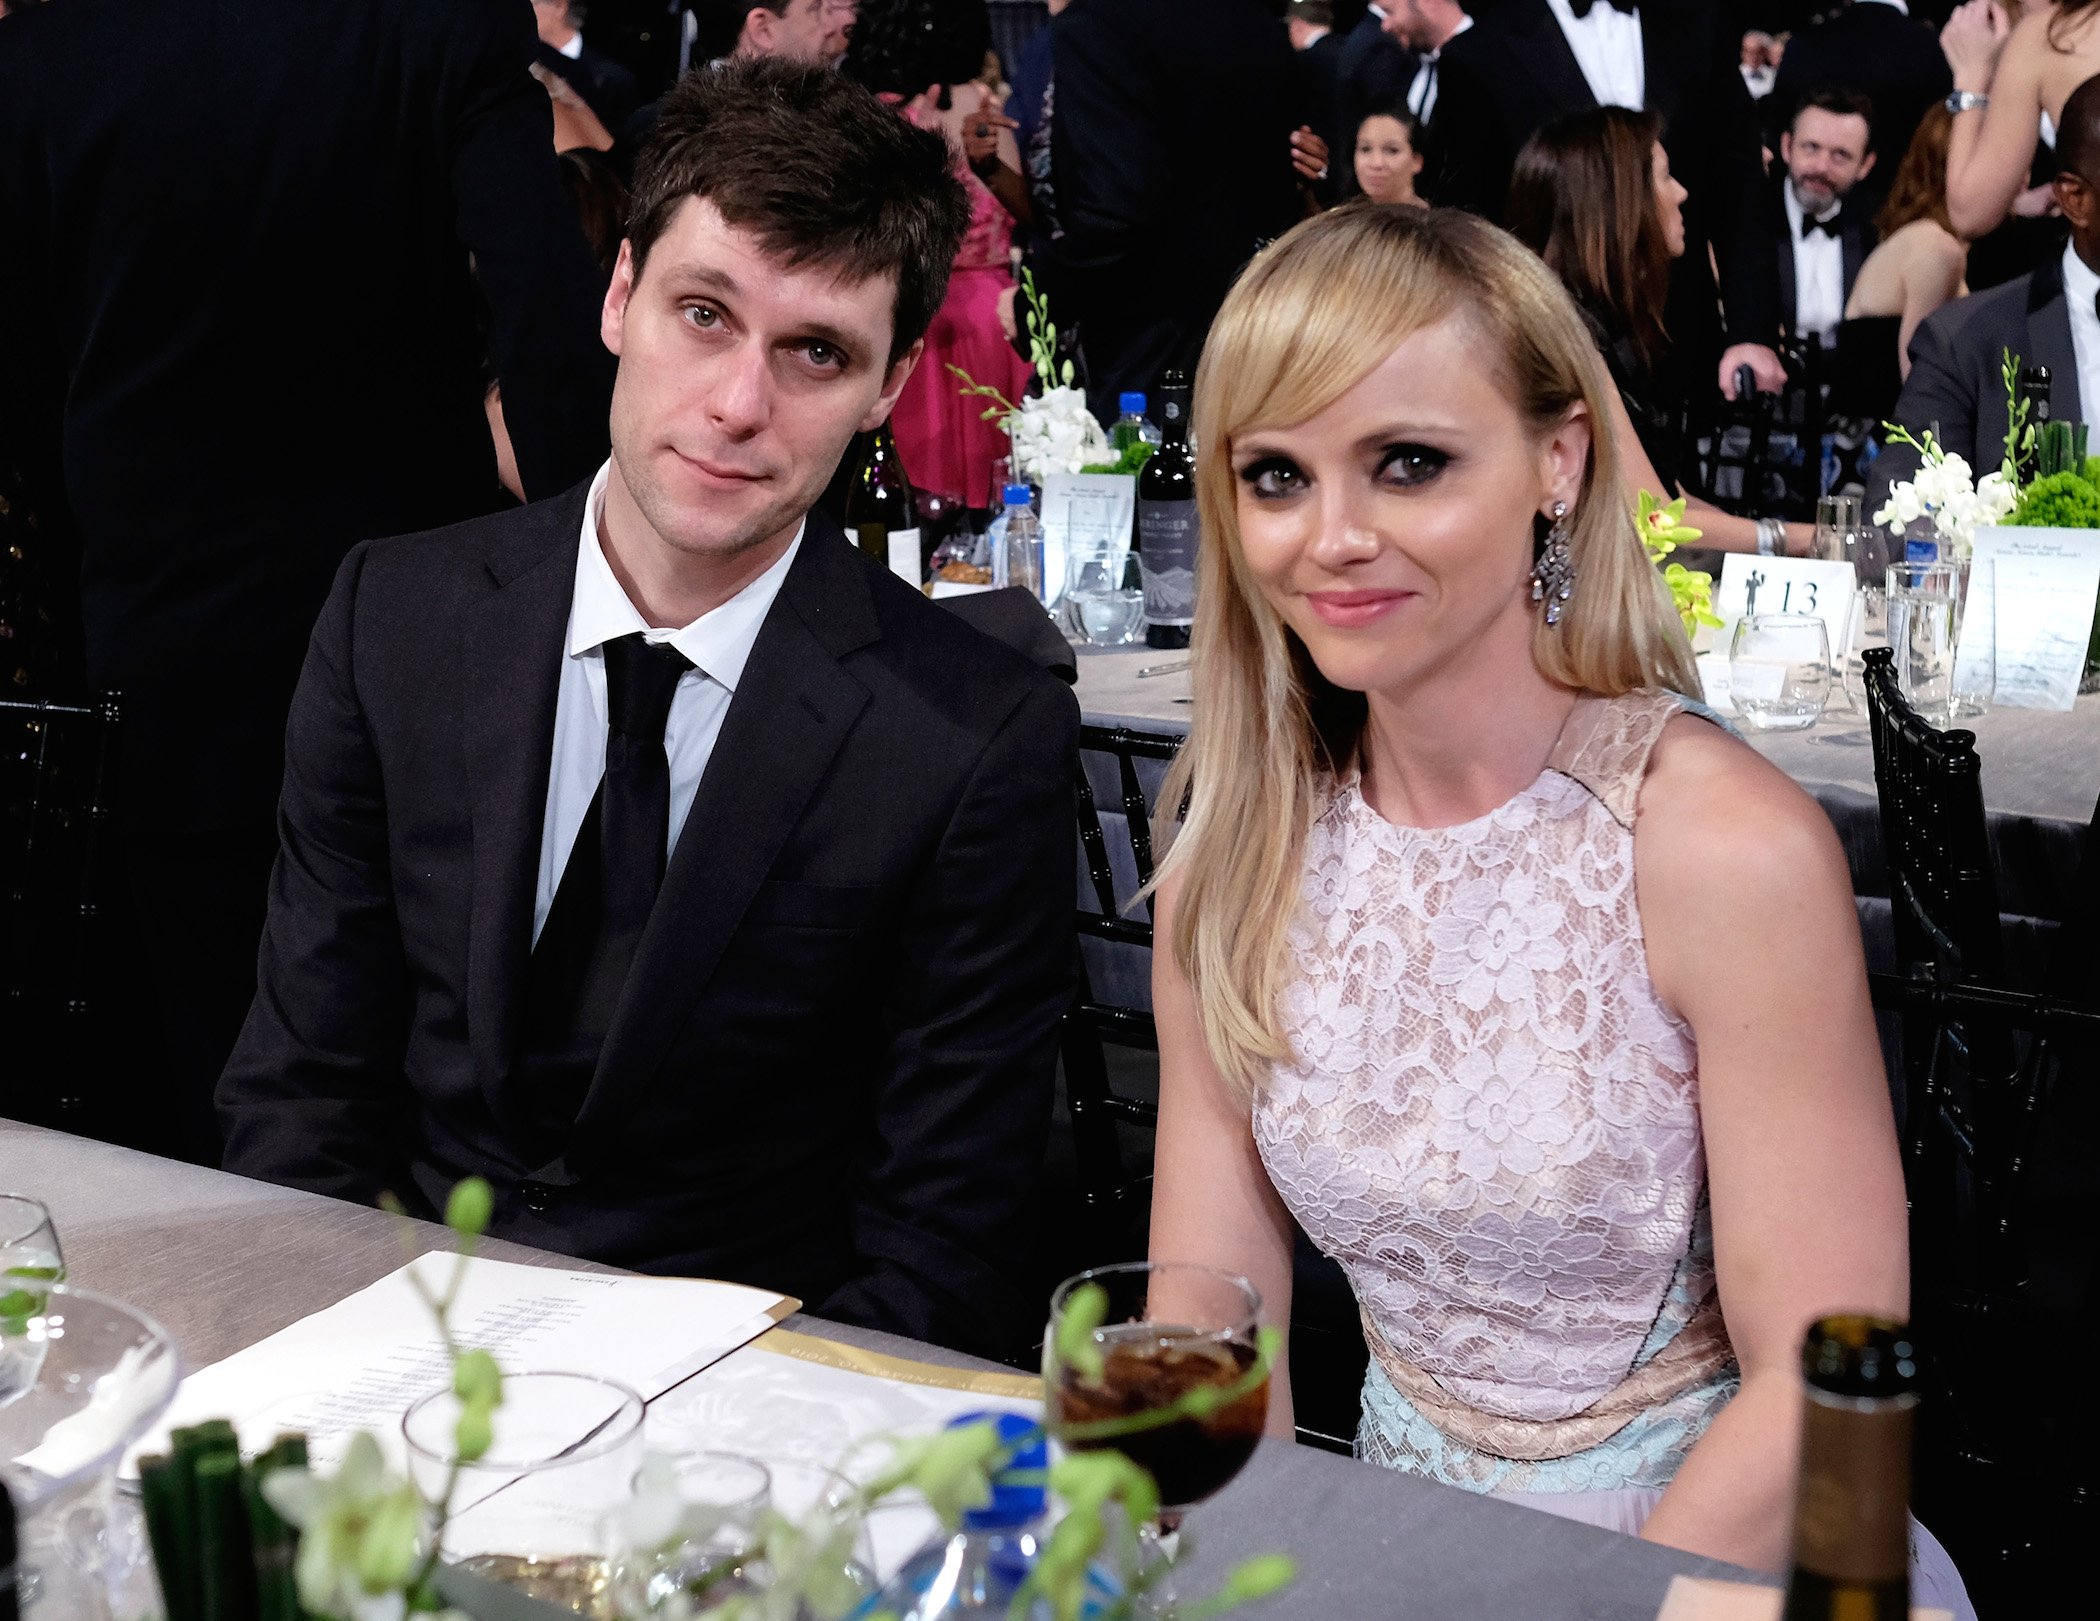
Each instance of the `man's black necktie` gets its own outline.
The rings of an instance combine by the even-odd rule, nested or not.
[[[694,666],[673,648],[634,633],[603,645],[608,701],[608,728],[605,771],[576,838],[530,962],[519,1072],[538,1120],[553,1135],[565,1134],[580,1107],[664,875],[669,834],[670,784],[664,733],[677,681]]]
[[[1576,19],[1586,19],[1591,13],[1595,0],[1569,0],[1570,11]],[[1634,15],[1638,8],[1638,0],[1604,0],[1610,7],[1626,15]]]

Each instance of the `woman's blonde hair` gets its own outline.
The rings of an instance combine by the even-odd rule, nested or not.
[[[1560,685],[1612,697],[1651,684],[1695,693],[1693,657],[1667,590],[1638,539],[1611,432],[1610,388],[1590,335],[1566,292],[1540,261],[1505,232],[1463,212],[1353,203],[1303,223],[1257,257],[1226,299],[1203,352],[1192,411],[1202,532],[1193,656],[1193,726],[1159,800],[1188,810],[1159,875],[1179,885],[1169,946],[1193,988],[1212,1058],[1230,1086],[1248,1096],[1268,1066],[1291,1056],[1279,1024],[1279,999],[1288,969],[1284,935],[1299,905],[1302,846],[1321,797],[1321,779],[1353,762],[1366,713],[1365,696],[1330,684],[1260,592],[1242,553],[1230,459],[1235,438],[1257,426],[1294,424],[1316,414],[1356,384],[1410,335],[1458,314],[1478,333],[1480,363],[1496,372],[1523,417],[1543,439],[1580,403],[1588,408],[1593,447],[1567,530],[1578,582],[1557,626],[1538,625],[1532,647],[1539,670]]]

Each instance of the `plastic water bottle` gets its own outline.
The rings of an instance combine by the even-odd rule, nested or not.
[[[1161,431],[1148,420],[1146,414],[1148,402],[1145,393],[1132,391],[1119,394],[1119,409],[1121,414],[1110,430],[1110,442],[1119,457],[1140,442],[1156,447],[1163,441]]]
[[[1026,588],[1042,602],[1049,598],[1044,577],[1044,549],[1040,524],[1030,504],[1031,493],[1027,485],[1009,484],[1003,491],[1004,512],[996,522],[999,537],[995,544],[995,555],[1001,562],[998,584]]]
[[[1047,1465],[1047,1448],[1036,1422],[1014,1413],[975,1413],[955,1418],[949,1428],[990,1420],[996,1423],[1001,1441],[1009,1445],[1034,1432],[1034,1442],[1013,1456],[1008,1471],[1034,1473],[1035,1479],[1015,1482],[1007,1471],[994,1478],[991,1502],[967,1513],[955,1534],[938,1537],[912,1556],[881,1590],[853,1613],[855,1617],[894,1617],[896,1621],[932,1621],[936,1618],[974,1616],[1005,1617],[1040,1556],[1047,1499],[1040,1478]],[[1083,1615],[1099,1615],[1116,1596],[1116,1589],[1102,1572],[1092,1572]],[[1040,1603],[1023,1612],[1033,1620],[1049,1614],[1047,1605]]]

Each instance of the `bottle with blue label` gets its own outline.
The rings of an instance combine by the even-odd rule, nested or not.
[[[953,1419],[949,1428],[990,1420],[997,1423],[1001,1440],[1009,1445],[1033,1434],[1032,1443],[1013,1455],[1008,1470],[994,1477],[991,1501],[967,1513],[956,1533],[934,1539],[906,1562],[894,1577],[854,1612],[854,1617],[918,1621],[967,1616],[1009,1617],[1014,1599],[1034,1568],[1049,1530],[1044,1521],[1048,1497],[1041,1482],[1048,1451],[1038,1423],[1014,1413],[974,1413]],[[1098,1569],[1089,1575],[1089,1592],[1081,1614],[1098,1617],[1115,1601],[1119,1589]],[[1049,1606],[1039,1602],[1024,1612],[1033,1621],[1047,1621]]]

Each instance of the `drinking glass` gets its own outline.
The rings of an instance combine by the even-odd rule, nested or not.
[[[445,1555],[464,1570],[599,1621],[611,1619],[610,1564],[603,1550],[603,1526],[609,1514],[630,1499],[632,1483],[641,1462],[644,1403],[638,1393],[614,1381],[575,1372],[529,1372],[505,1376],[502,1401],[493,1414],[493,1440],[482,1458],[457,1463],[453,1441],[461,1403],[450,1389],[424,1396],[408,1409],[402,1421],[411,1478],[427,1503],[440,1500],[456,1470],[455,1512],[445,1531]]]
[[[1861,529],[1859,496],[1846,494],[1831,494],[1818,498],[1812,555],[1822,560],[1850,561],[1858,546]]]
[[[746,1567],[762,1545],[763,1517],[771,1505],[771,1473],[759,1460],[728,1452],[700,1451],[677,1458],[653,1457],[634,1478],[634,1498],[608,1518],[606,1540],[614,1612],[624,1621],[657,1618],[678,1621],[735,1597],[759,1591]]]
[[[1073,542],[1068,548],[1068,574],[1065,598],[1068,625],[1090,646],[1122,646],[1136,639],[1143,627],[1143,591],[1134,548],[1104,540]]]
[[[1159,1535],[1173,1532],[1184,1509],[1211,1496],[1232,1480],[1254,1451],[1266,1421],[1270,1371],[1257,1340],[1261,1296],[1246,1278],[1207,1266],[1144,1261],[1079,1272],[1053,1294],[1044,1351],[1045,1423],[1053,1437],[1070,1450],[1116,1449],[1151,1474],[1160,1493]],[[1224,1394],[1215,1409],[1160,1420],[1186,1396],[1206,1386]]]
[[[1823,711],[1831,687],[1832,675],[1827,631],[1820,616],[1793,613],[1746,613],[1736,627],[1731,648],[1730,689],[1732,702],[1743,725],[1753,730],[1801,730],[1813,726]]]
[[[47,1351],[42,1334],[31,1332],[31,1320],[44,1309],[49,1285],[65,1282],[66,1273],[56,1231],[47,1207],[28,1195],[0,1193],[0,1408],[20,1399],[34,1384]]]
[[[1971,719],[1987,714],[1994,699],[1996,669],[1994,563],[1988,556],[1971,559],[1957,583],[1960,588],[1955,627],[1956,645],[1950,682],[1950,719]]]
[[[1894,654],[1899,689],[1908,703],[1922,715],[1943,725],[1952,719],[1954,655],[1961,574],[1952,562],[1903,560],[1889,564],[1887,571],[1888,643]]]

